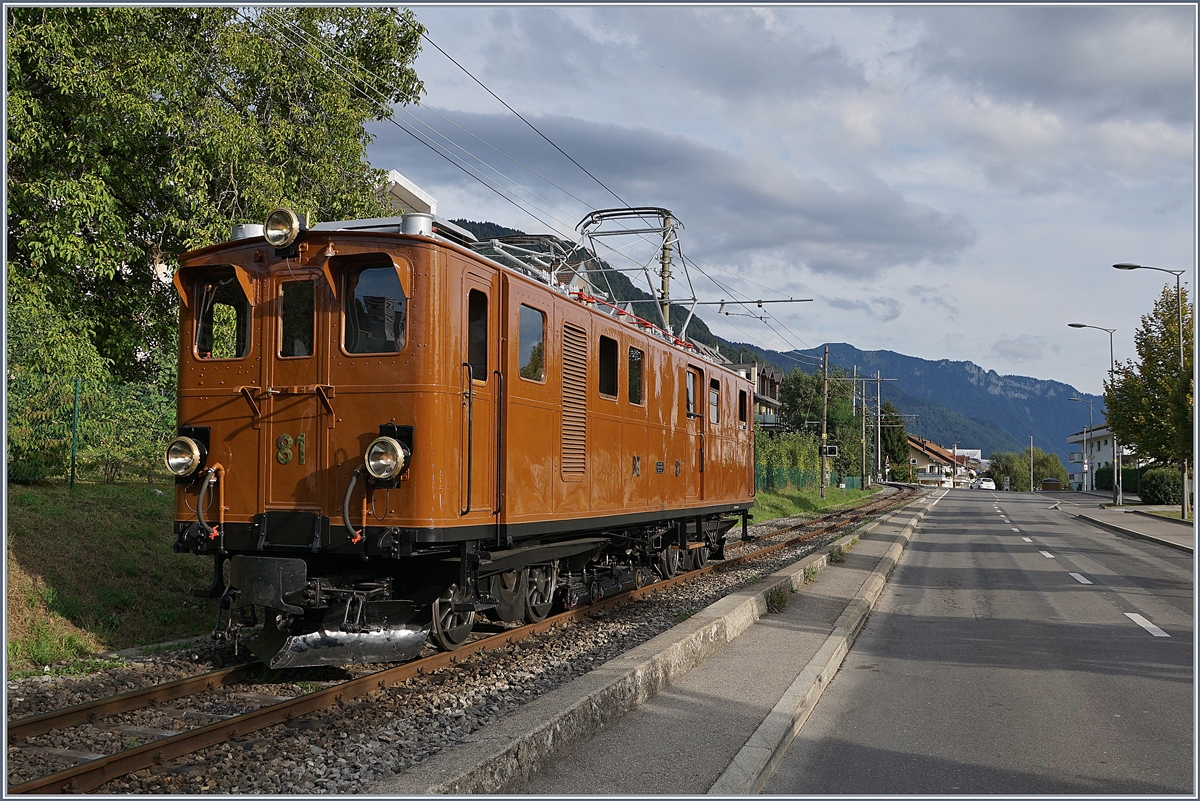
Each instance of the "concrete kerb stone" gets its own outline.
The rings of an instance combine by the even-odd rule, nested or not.
[[[805,568],[822,569],[829,564],[829,553],[835,548],[847,548],[868,532],[900,513],[900,509],[839,539],[760,582],[721,599],[679,625],[519,709],[482,732],[478,732],[394,778],[376,784],[367,791],[370,795],[465,794],[514,793],[554,760],[580,746],[604,728],[642,704],[748,629],[767,612],[767,597],[779,587],[798,592],[805,585]]]
[[[1189,528],[1193,528],[1193,522],[1179,518],[1167,517],[1150,512],[1136,509],[1126,511],[1142,516],[1157,520],[1168,522],[1176,525],[1180,525]]]
[[[917,513],[903,528],[892,545],[839,617],[826,641],[793,682],[773,709],[708,791],[709,795],[746,795],[760,792],[786,750],[799,732],[854,642],[917,526],[927,512],[928,508]]]
[[[1079,514],[1075,517],[1093,525],[1123,535],[1152,542],[1189,553],[1194,553],[1193,547],[1157,537],[1111,523],[1093,518],[1083,514]]]

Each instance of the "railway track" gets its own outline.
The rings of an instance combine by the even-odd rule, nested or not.
[[[9,787],[10,794],[87,792],[132,772],[163,765],[173,759],[306,715],[450,666],[474,654],[505,647],[532,636],[683,583],[694,582],[704,576],[853,526],[908,502],[918,491],[905,487],[897,493],[853,509],[842,510],[769,533],[752,540],[729,543],[727,559],[547,618],[542,622],[472,639],[454,652],[444,652],[340,682],[326,688],[291,697],[253,694],[260,707],[185,731],[107,755],[75,754],[85,760],[70,768]],[[8,726],[8,745],[53,731],[80,725],[94,725],[106,718],[150,707],[159,707],[200,693],[225,691],[251,679],[262,667],[253,662],[13,721]]]

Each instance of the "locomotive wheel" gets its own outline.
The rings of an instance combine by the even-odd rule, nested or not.
[[[680,559],[679,550],[670,546],[666,546],[663,550],[659,551],[655,559],[655,568],[659,575],[664,579],[670,579],[678,573]]]
[[[538,623],[545,619],[552,607],[557,576],[557,565],[552,566],[543,565],[527,567],[522,573],[526,588],[525,607],[525,620],[530,623]]]
[[[465,642],[474,627],[475,611],[459,612],[454,611],[452,603],[456,588],[452,587],[444,595],[432,602],[432,635],[436,643],[444,651],[454,651]]]
[[[489,617],[508,622],[521,620],[526,613],[528,585],[527,569],[506,571],[492,576],[489,581],[489,594],[500,601],[499,605],[488,612]]]
[[[707,565],[709,558],[709,551],[707,545],[703,547],[691,549],[691,556],[690,561],[691,565],[691,569],[698,569]]]

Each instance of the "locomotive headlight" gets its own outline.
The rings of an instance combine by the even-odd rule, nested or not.
[[[188,437],[177,437],[166,448],[164,460],[167,467],[173,474],[182,477],[191,474],[200,466],[203,456],[200,444]]]
[[[292,210],[285,208],[280,208],[271,212],[266,219],[264,226],[264,236],[269,244],[278,249],[287,248],[295,242],[301,231],[301,222],[299,218]]]
[[[410,454],[409,448],[392,437],[382,436],[374,440],[367,448],[364,461],[367,470],[374,478],[384,480],[394,478],[401,474],[408,465]]]

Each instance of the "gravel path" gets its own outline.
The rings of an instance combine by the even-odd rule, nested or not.
[[[100,793],[353,794],[404,770],[496,721],[518,707],[667,630],[726,595],[776,571],[842,535],[838,532],[720,572],[540,635],[465,659],[463,663],[248,736],[107,783]],[[30,740],[40,751],[8,745],[8,786],[69,767],[78,758],[56,752],[110,753],[150,741],[154,732],[178,731],[258,707],[266,695],[293,697],[319,686],[366,672],[363,668],[278,671],[262,684],[245,685],[99,721],[97,725],[50,733]],[[202,643],[186,649],[133,658],[112,670],[84,677],[40,676],[8,683],[8,719],[35,714],[245,661],[233,654],[232,645]],[[750,535],[758,537],[801,521],[802,517],[750,526]]]

